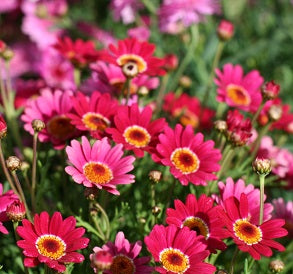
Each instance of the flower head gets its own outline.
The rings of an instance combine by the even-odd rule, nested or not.
[[[113,258],[113,260],[109,270],[104,271],[103,273],[110,274],[130,273],[137,274],[151,274],[153,270],[152,266],[145,265],[150,261],[150,257],[138,257],[139,254],[142,248],[142,245],[140,241],[134,243],[130,243],[125,237],[123,232],[118,232],[116,236],[115,242],[109,242],[101,247],[96,247],[93,249],[94,253],[90,255],[91,262],[93,262],[97,254],[102,251],[109,253]],[[96,271],[96,267],[94,267],[95,273]]]
[[[217,33],[219,38],[224,41],[231,39],[234,33],[234,25],[230,22],[226,20],[221,20],[221,21],[217,29]]]
[[[35,214],[34,219],[34,224],[25,219],[21,221],[23,226],[18,226],[16,231],[22,239],[16,242],[18,246],[23,249],[23,253],[25,257],[24,262],[24,267],[34,267],[41,263],[45,263],[49,267],[60,272],[64,272],[66,269],[65,263],[79,263],[84,260],[84,256],[76,252],[76,250],[86,248],[90,239],[81,237],[85,234],[85,229],[81,227],[75,229],[76,219],[72,216],[71,216],[63,220],[60,212],[55,212],[51,218],[47,212],[43,212],[39,214],[41,215]]]
[[[182,185],[186,185],[190,182],[196,185],[206,185],[208,180],[213,180],[217,178],[213,173],[219,170],[220,166],[218,163],[221,158],[221,154],[219,150],[214,148],[214,142],[210,140],[208,141],[204,141],[204,137],[202,133],[194,134],[192,127],[188,125],[188,126],[184,128],[179,124],[177,124],[174,130],[168,127],[165,127],[164,133],[159,135],[159,142],[156,148],[156,154],[152,155],[154,161],[159,161],[166,166],[170,166],[170,172],[180,181]]]
[[[285,221],[281,219],[270,220],[263,222],[260,226],[250,220],[250,216],[248,200],[246,194],[242,193],[239,200],[234,197],[231,197],[224,201],[224,206],[225,212],[219,209],[219,213],[226,225],[231,237],[237,245],[240,250],[244,252],[248,252],[255,260],[261,260],[261,255],[269,257],[273,256],[271,248],[277,249],[279,251],[284,251],[285,249],[282,245],[272,239],[279,238],[287,235],[289,233],[282,227],[285,223]]]
[[[213,265],[203,262],[205,258],[209,255],[209,252],[204,244],[200,242],[195,231],[193,231],[186,227],[181,228],[181,229],[173,225],[166,227],[162,225],[155,225],[149,235],[145,237],[145,242],[149,251],[153,255],[154,261],[161,263],[155,270],[160,273],[182,273],[186,274],[197,273],[213,273],[216,269]]]
[[[194,194],[189,194],[186,199],[185,204],[179,200],[174,200],[175,209],[168,208],[166,212],[167,214],[166,223],[170,225],[173,224],[180,228],[187,226],[192,230],[196,231],[198,235],[202,235],[203,237],[200,241],[207,245],[207,249],[211,252],[216,253],[216,249],[224,250],[226,246],[221,239],[226,237],[222,222],[218,215],[217,209],[220,206],[213,206],[214,202],[212,198],[208,197],[204,194],[200,196],[198,200],[196,198]]]
[[[265,99],[270,100],[277,98],[278,95],[280,91],[280,85],[276,84],[272,79],[272,81],[265,83],[264,87],[262,89],[262,93]]]
[[[71,146],[66,146],[66,151],[69,161],[73,165],[65,167],[65,171],[70,175],[76,183],[81,184],[87,187],[95,187],[99,189],[104,189],[113,194],[119,195],[119,191],[116,189],[116,185],[121,184],[129,184],[134,182],[134,175],[125,174],[133,169],[133,163],[135,159],[133,156],[127,156],[122,158],[123,154],[122,145],[117,145],[112,148],[106,137],[101,140],[95,141],[92,146],[90,144],[87,138],[83,135],[81,144],[75,140],[71,140]]]
[[[11,220],[15,222],[19,222],[19,221],[23,220],[26,214],[26,211],[24,203],[23,203],[19,200],[14,200],[13,203],[8,206],[6,210],[6,214],[9,220]]]
[[[214,80],[218,87],[217,92],[218,93],[217,100],[220,102],[225,102],[229,106],[238,108],[242,110],[252,112],[256,112],[261,102],[262,98],[260,89],[263,82],[263,78],[262,78],[257,70],[254,70],[243,76],[243,68],[239,65],[225,64],[222,71],[216,68],[216,74],[218,78]]]

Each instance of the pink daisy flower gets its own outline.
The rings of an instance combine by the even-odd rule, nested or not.
[[[102,94],[96,91],[91,94],[91,97],[88,97],[83,94],[79,92],[72,100],[73,106],[75,113],[68,113],[67,115],[71,120],[71,124],[75,125],[79,130],[85,131],[89,131],[93,137],[100,139],[99,138],[104,135],[106,129],[111,125],[114,114],[116,114],[118,103],[112,99],[109,94]]]
[[[259,225],[251,220],[251,212],[249,212],[249,202],[246,194],[242,193],[239,201],[236,197],[231,197],[224,201],[224,206],[225,212],[221,210],[218,211],[225,223],[231,237],[237,245],[240,250],[244,252],[248,252],[255,260],[261,260],[261,255],[269,257],[273,255],[271,248],[277,249],[279,251],[284,251],[285,249],[282,245],[272,239],[285,236],[289,233],[282,227],[285,223],[285,220],[279,219],[269,220]]]
[[[186,274],[197,273],[214,273],[216,269],[213,265],[203,262],[205,258],[209,255],[209,252],[204,244],[199,241],[195,231],[193,231],[186,227],[181,229],[173,225],[166,227],[162,225],[155,225],[150,234],[151,235],[145,237],[145,242],[149,251],[153,256],[155,262],[159,262],[161,266],[156,267],[155,270],[160,273],[182,273]]]
[[[123,154],[122,145],[117,145],[112,148],[106,137],[101,140],[96,140],[91,147],[87,138],[83,135],[81,144],[75,140],[71,140],[71,146],[66,146],[66,151],[69,161],[74,166],[67,166],[65,170],[73,179],[76,183],[81,184],[87,187],[95,187],[99,189],[104,189],[109,192],[116,195],[120,194],[116,187],[119,184],[129,184],[134,182],[134,174],[125,174],[133,169],[133,163],[135,159],[133,156],[127,156],[122,158]]]
[[[226,185],[223,181],[218,183],[219,193],[220,191],[220,197],[214,196],[216,202],[222,206],[224,206],[224,201],[231,197],[235,197],[238,200],[240,200],[241,194],[244,193],[247,195],[250,220],[254,223],[258,223],[259,219],[260,195],[260,191],[251,184],[245,185],[245,181],[239,178],[235,183],[231,177],[226,179]],[[273,206],[269,203],[264,203],[264,213],[263,220],[266,221],[272,218],[271,214],[273,210]],[[266,199],[266,195],[264,199]]]
[[[64,148],[66,140],[68,140],[76,136],[78,136],[79,132],[70,122],[70,118],[66,115],[72,111],[72,97],[73,95],[71,91],[65,91],[57,90],[53,92],[49,89],[45,89],[41,91],[41,95],[36,99],[31,99],[28,101],[24,110],[24,114],[21,116],[21,120],[25,123],[24,128],[28,132],[33,135],[34,133],[31,123],[34,119],[39,119],[43,121],[46,125],[45,129],[39,132],[38,137],[41,142],[51,142],[55,149],[60,149]]]
[[[24,267],[34,267],[41,263],[45,263],[49,267],[59,272],[64,272],[66,268],[65,264],[70,263],[80,263],[84,260],[84,256],[76,252],[76,250],[86,248],[90,239],[81,237],[85,234],[85,229],[81,227],[75,229],[76,219],[72,216],[71,216],[63,220],[60,212],[55,212],[51,218],[47,212],[43,212],[39,215],[35,213],[34,220],[34,224],[25,219],[21,221],[23,226],[18,226],[16,231],[23,240],[16,241],[18,246],[23,249],[23,253],[25,257],[24,262]]]
[[[18,200],[18,196],[11,190],[10,190],[5,193],[3,193],[3,186],[0,182],[0,232],[4,234],[8,234],[8,231],[4,226],[2,222],[8,221],[9,219],[7,218],[6,211],[7,207],[11,205],[13,202]]]
[[[180,228],[187,226],[192,230],[196,231],[198,235],[202,235],[203,237],[200,241],[207,245],[207,249],[213,253],[217,253],[216,249],[223,250],[227,247],[221,239],[226,238],[226,235],[223,226],[224,224],[218,216],[217,209],[221,206],[213,206],[214,202],[212,198],[208,197],[204,194],[201,195],[198,200],[196,198],[194,194],[189,194],[186,199],[185,204],[179,200],[175,200],[174,203],[175,209],[169,208],[167,209],[166,214],[167,214],[166,223],[170,225],[173,224]]]
[[[101,247],[96,247],[93,249],[94,253],[90,255],[91,262],[93,262],[95,255],[99,252],[103,251],[109,253],[113,256],[113,260],[111,264],[110,269],[102,272],[106,274],[121,273],[146,274],[151,274],[153,271],[153,267],[146,265],[150,261],[150,257],[138,257],[139,253],[141,252],[142,246],[141,240],[134,243],[130,243],[125,237],[123,232],[118,232],[116,236],[115,242],[109,242]],[[98,271],[94,266],[94,272]]]
[[[148,106],[141,111],[139,109],[137,104],[133,104],[130,106],[120,106],[115,117],[114,118],[115,128],[110,128],[105,131],[112,135],[112,139],[117,143],[121,143],[126,150],[132,150],[137,157],[144,157],[144,150],[150,153],[153,152],[156,145],[158,141],[158,136],[166,124],[164,118],[157,119],[151,122],[152,113],[152,109]]]
[[[184,128],[179,124],[177,124],[174,130],[166,126],[163,133],[159,135],[159,143],[156,147],[156,154],[152,155],[154,161],[159,161],[166,166],[170,166],[170,172],[179,180],[182,185],[186,185],[190,182],[196,185],[206,185],[208,180],[214,180],[218,178],[212,173],[219,170],[220,166],[218,163],[221,158],[221,154],[219,150],[214,148],[214,142],[210,140],[204,142],[204,137],[202,133],[194,134],[192,127],[189,125]]]
[[[232,66],[234,65],[230,64],[224,64],[223,71],[216,69],[216,74],[218,78],[214,80],[218,87],[217,91],[218,93],[217,100],[220,102],[225,102],[228,106],[235,107],[245,111],[252,112],[256,112],[261,102],[262,98],[261,92],[260,88],[263,83],[263,79],[257,70],[254,70],[243,76],[243,68],[239,65]]]

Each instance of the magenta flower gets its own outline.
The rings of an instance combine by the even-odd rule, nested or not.
[[[145,274],[151,274],[153,270],[153,267],[146,265],[150,260],[150,257],[138,257],[139,254],[142,248],[142,242],[138,241],[134,243],[130,243],[125,237],[123,232],[118,232],[116,236],[115,242],[109,242],[101,247],[96,247],[93,249],[94,253],[90,255],[90,258],[93,263],[95,256],[98,252],[104,251],[108,253],[114,257],[109,270],[105,270],[103,273],[107,274],[120,273]],[[96,267],[92,264],[96,273]]]
[[[134,175],[125,174],[133,169],[133,163],[135,159],[133,156],[127,156],[122,158],[123,154],[122,145],[117,145],[112,148],[106,137],[100,140],[95,141],[92,146],[90,144],[87,138],[83,135],[81,144],[75,140],[71,140],[71,146],[66,146],[66,151],[69,161],[73,165],[65,167],[65,171],[70,175],[76,183],[81,184],[87,187],[95,187],[99,189],[104,189],[109,192],[116,195],[120,194],[116,187],[119,184],[129,184],[134,182]]]
[[[287,229],[290,237],[293,238],[293,201],[291,201],[285,202],[283,198],[277,198],[279,199],[274,199],[272,202],[274,206],[274,211],[273,218],[284,219],[285,221],[285,223],[284,228]]]

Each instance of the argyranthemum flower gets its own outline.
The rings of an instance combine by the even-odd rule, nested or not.
[[[28,101],[27,102],[24,110],[24,114],[21,116],[21,120],[25,123],[24,128],[28,132],[33,135],[34,131],[31,124],[33,120],[38,119],[43,121],[46,125],[45,129],[39,132],[38,137],[41,142],[51,142],[55,149],[60,149],[64,148],[66,140],[70,139],[76,136],[78,136],[79,132],[70,122],[70,118],[66,115],[72,111],[72,91],[67,91],[55,90],[54,92],[49,89],[43,89],[41,95],[36,99],[33,98]]]
[[[221,239],[226,238],[225,232],[223,228],[224,224],[219,217],[217,210],[220,206],[213,206],[214,202],[212,198],[208,197],[204,194],[200,196],[198,200],[196,198],[194,194],[189,194],[186,199],[185,205],[181,200],[175,200],[174,203],[175,209],[169,208],[167,209],[166,214],[167,214],[166,223],[170,225],[173,224],[180,228],[187,226],[192,230],[196,231],[198,235],[202,235],[203,237],[200,241],[207,245],[207,249],[211,252],[216,253],[216,249],[224,250],[227,247]]]
[[[230,64],[224,64],[223,71],[216,69],[216,74],[218,78],[214,80],[218,88],[217,90],[218,94],[217,99],[218,101],[227,103],[227,105],[232,107],[236,107],[242,110],[250,112],[256,112],[260,104],[262,99],[261,90],[261,86],[263,83],[263,79],[257,70],[253,70],[244,76],[242,67],[239,65],[232,66],[234,65]]]
[[[16,231],[23,240],[16,241],[18,246],[23,249],[23,253],[25,257],[24,262],[24,267],[34,267],[41,263],[45,263],[49,267],[59,272],[64,272],[66,268],[65,264],[70,263],[79,263],[84,260],[84,256],[76,252],[76,250],[86,248],[90,239],[81,237],[85,234],[85,229],[81,227],[75,229],[76,219],[72,216],[71,216],[63,220],[60,212],[55,212],[51,218],[47,212],[43,212],[39,214],[41,215],[35,214],[34,219],[34,224],[25,219],[21,221],[23,226],[18,226]]]
[[[83,136],[81,144],[75,140],[71,140],[71,146],[66,146],[66,151],[69,161],[74,166],[67,166],[65,170],[73,179],[76,183],[81,184],[87,187],[95,187],[99,189],[104,189],[113,194],[119,195],[119,191],[116,189],[116,185],[121,184],[129,184],[134,182],[134,174],[125,174],[133,169],[133,163],[135,159],[133,156],[127,156],[122,158],[123,154],[122,145],[117,145],[112,148],[106,137],[101,140],[98,140],[91,146],[87,138]]]
[[[95,252],[89,256],[92,262],[94,261],[95,254],[101,251],[105,251],[114,257],[109,270],[106,270],[102,273],[109,274],[127,273],[138,274],[151,274],[153,270],[153,267],[146,265],[150,260],[150,257],[138,257],[139,254],[142,248],[142,245],[140,241],[134,243],[130,243],[125,237],[123,232],[118,232],[116,236],[115,242],[109,242],[101,247],[96,247],[92,250]],[[96,269],[92,263],[92,265],[96,273]]]
[[[75,125],[79,130],[88,131],[92,134],[93,137],[98,138],[104,135],[106,129],[111,125],[112,119],[117,110],[118,104],[115,100],[111,99],[110,94],[102,94],[96,91],[92,93],[90,97],[88,97],[83,94],[79,92],[72,100],[73,106],[75,113],[68,113],[67,115],[71,120],[71,124]]]
[[[248,252],[255,260],[261,259],[261,255],[269,257],[272,256],[272,252],[271,248],[277,249],[279,251],[284,251],[285,249],[282,245],[272,239],[279,238],[287,235],[289,233],[282,227],[285,223],[285,220],[281,219],[268,220],[259,225],[250,218],[251,214],[249,211],[249,203],[246,194],[242,193],[239,201],[235,197],[231,197],[224,201],[224,206],[225,212],[221,210],[218,211],[225,223],[231,237],[237,245],[240,250],[244,252]]]
[[[112,139],[117,143],[122,143],[126,150],[132,150],[137,157],[144,157],[144,150],[150,153],[153,152],[155,147],[158,142],[158,136],[162,131],[166,123],[164,118],[157,119],[151,122],[152,113],[152,109],[147,105],[141,112],[139,109],[137,104],[133,104],[130,106],[120,106],[114,118],[115,128],[110,128],[105,131],[112,135]]]
[[[170,166],[170,172],[180,181],[182,185],[186,185],[190,182],[196,185],[206,185],[208,180],[213,180],[217,178],[213,172],[219,171],[220,167],[218,163],[221,158],[221,154],[219,150],[214,148],[214,142],[210,140],[204,142],[204,137],[202,133],[194,134],[192,127],[189,125],[184,128],[179,124],[177,124],[174,130],[166,126],[163,133],[159,135],[159,143],[156,147],[156,154],[151,155],[154,161],[159,161],[166,166]]]
[[[186,274],[197,273],[214,273],[216,269],[213,265],[203,262],[205,258],[209,255],[209,251],[206,249],[206,245],[199,241],[196,232],[191,230],[187,227],[179,228],[174,225],[166,227],[162,225],[155,225],[149,236],[146,236],[144,240],[148,249],[153,256],[155,262],[159,262],[161,266],[156,267],[155,270],[160,273],[182,273]]]
[[[161,68],[164,64],[164,60],[156,57],[152,56],[155,50],[155,45],[149,43],[145,41],[139,41],[134,38],[128,38],[123,40],[118,41],[118,45],[117,47],[112,44],[109,47],[110,52],[104,52],[101,54],[101,58],[110,63],[112,63],[122,68],[123,71],[128,71],[130,74],[134,74],[130,77],[134,77],[138,74],[145,74],[153,76],[165,75],[165,71]]]

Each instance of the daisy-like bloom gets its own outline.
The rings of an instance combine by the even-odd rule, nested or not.
[[[130,106],[120,106],[114,118],[115,128],[113,127],[106,130],[106,132],[112,135],[112,139],[117,143],[121,143],[126,150],[132,150],[137,157],[144,157],[144,150],[150,153],[154,152],[156,144],[158,143],[158,136],[162,131],[166,123],[164,118],[157,119],[151,122],[152,113],[152,109],[147,105],[141,112],[139,109],[137,104],[133,104]]]
[[[24,114],[21,116],[21,120],[25,123],[24,128],[28,132],[33,135],[34,131],[32,127],[31,122],[36,119],[42,120],[46,125],[45,129],[38,133],[38,137],[41,142],[51,142],[55,149],[60,149],[64,148],[66,140],[70,139],[78,135],[79,131],[70,123],[70,119],[67,115],[72,109],[72,95],[73,95],[71,91],[66,91],[56,90],[53,92],[49,89],[45,89],[41,91],[41,95],[36,99],[31,99],[28,101],[24,110]]]
[[[208,129],[212,127],[212,119],[215,113],[214,111],[207,108],[202,108],[199,101],[196,97],[192,97],[185,93],[182,93],[178,98],[172,91],[165,96],[164,101],[163,110],[164,110],[171,114],[173,118],[177,118],[183,126],[191,125],[194,129],[199,128]],[[202,116],[200,122],[199,119],[200,115]]]
[[[7,207],[11,205],[13,202],[18,200],[18,198],[16,194],[11,190],[10,190],[5,193],[3,193],[3,186],[0,182],[0,232],[4,234],[8,234],[8,231],[4,226],[2,222],[8,221],[9,219],[7,218],[6,211]]]
[[[280,218],[285,220],[285,223],[284,228],[286,228],[288,232],[290,237],[293,238],[293,201],[291,201],[285,202],[283,198],[277,198],[279,199],[274,199],[272,202],[274,206],[274,213],[273,218]]]
[[[138,241],[134,243],[130,243],[125,237],[123,232],[118,232],[116,236],[115,242],[109,242],[101,247],[96,247],[92,250],[95,252],[89,256],[92,262],[92,266],[95,272],[97,271],[94,263],[95,255],[99,252],[104,251],[112,255],[113,259],[109,270],[106,270],[102,273],[109,274],[125,274],[129,273],[136,274],[151,274],[154,268],[146,264],[150,261],[150,257],[144,256],[146,257],[138,257],[139,254],[142,248],[142,242]]]
[[[261,260],[261,255],[269,257],[273,255],[271,248],[277,249],[279,251],[284,251],[285,249],[282,245],[272,239],[285,236],[289,233],[282,227],[286,222],[282,219],[276,219],[263,222],[260,226],[256,223],[251,221],[248,203],[248,199],[246,194],[242,193],[239,200],[234,197],[231,197],[224,201],[224,205],[225,213],[222,209],[218,211],[225,223],[231,237],[237,245],[240,250],[244,252],[248,252],[255,260]]]
[[[91,41],[84,41],[80,39],[75,40],[77,41],[72,41],[70,37],[66,37],[62,40],[60,37],[58,41],[54,46],[54,48],[58,51],[75,66],[80,68],[84,67],[90,63],[96,61],[99,55],[97,50],[95,48],[95,44]]]
[[[65,170],[73,179],[76,183],[81,184],[87,187],[95,187],[99,189],[104,189],[109,192],[116,195],[120,194],[116,187],[119,184],[129,184],[134,182],[134,174],[125,174],[133,169],[133,163],[135,159],[133,156],[127,156],[122,158],[123,154],[122,145],[117,145],[112,148],[106,137],[101,140],[98,140],[91,146],[87,138],[83,135],[81,144],[75,140],[71,140],[71,146],[66,146],[66,151],[69,161],[74,166],[67,166]]]
[[[75,229],[76,219],[72,216],[71,216],[63,220],[60,212],[55,212],[51,218],[47,212],[43,212],[39,214],[41,215],[35,214],[34,219],[34,225],[26,219],[22,220],[22,226],[18,226],[16,231],[22,239],[16,242],[18,246],[23,249],[23,253],[25,257],[24,262],[24,267],[34,267],[41,263],[45,263],[49,267],[59,272],[64,272],[66,268],[65,264],[70,263],[80,263],[84,260],[84,256],[76,252],[76,250],[86,248],[90,239],[81,237],[85,234],[85,229],[81,227]]]
[[[224,64],[223,71],[216,69],[216,74],[218,78],[214,80],[218,87],[217,92],[218,92],[217,99],[220,102],[225,102],[228,106],[235,107],[248,112],[256,112],[262,100],[261,90],[261,86],[263,83],[263,79],[257,70],[254,70],[243,76],[243,68],[239,65],[232,66],[234,65],[230,64]]]
[[[75,113],[70,113],[66,115],[71,119],[71,124],[75,125],[79,130],[85,131],[89,131],[93,137],[98,139],[104,135],[105,129],[111,125],[112,119],[117,109],[118,103],[112,99],[109,94],[102,94],[96,91],[92,93],[91,97],[88,97],[83,94],[79,92],[72,100]]]
[[[198,235],[202,235],[204,237],[200,240],[207,245],[207,249],[212,253],[216,253],[216,249],[223,250],[227,247],[226,246],[221,239],[226,238],[226,236],[223,226],[224,224],[218,216],[217,209],[221,206],[213,206],[214,202],[212,198],[208,197],[204,194],[200,196],[198,200],[196,198],[194,194],[189,194],[186,199],[185,205],[181,200],[175,200],[174,203],[175,209],[168,208],[166,212],[167,214],[166,223],[170,225],[173,224],[180,228],[187,226],[192,230],[196,231]]]
[[[123,40],[119,40],[117,47],[112,44],[109,47],[109,52],[104,51],[102,55],[101,53],[101,58],[108,62],[116,65],[120,67],[125,75],[131,78],[140,74],[146,74],[151,76],[155,76],[164,75],[165,71],[161,68],[164,64],[164,60],[156,57],[152,56],[155,50],[155,45],[149,43],[145,41],[139,41],[134,38],[128,38]]]
[[[226,178],[226,184],[223,182],[219,182],[218,185],[220,196],[213,196],[217,203],[224,207],[224,201],[231,197],[235,197],[239,201],[242,193],[244,193],[247,195],[249,211],[249,218],[253,223],[257,223],[259,220],[260,195],[260,191],[251,184],[246,185],[244,180],[238,179],[235,183],[231,177]],[[264,217],[263,215],[264,222],[272,218],[271,214],[273,210],[273,206],[269,203],[264,203]],[[267,199],[265,195],[264,200]]]
[[[180,32],[189,26],[193,24],[198,23],[204,20],[206,15],[212,15],[210,14],[220,13],[220,5],[218,0],[164,0],[158,12],[159,20],[160,31],[165,32],[172,34],[176,34]]]
[[[179,180],[182,185],[186,185],[190,182],[196,185],[206,185],[208,181],[218,179],[213,172],[219,171],[220,167],[218,163],[221,158],[220,150],[214,148],[214,143],[212,140],[204,141],[204,137],[202,133],[194,134],[192,127],[189,125],[184,128],[179,124],[177,124],[174,130],[165,126],[164,133],[159,135],[159,143],[156,147],[156,154],[152,155],[153,160],[157,162],[159,161],[166,166],[170,166],[170,172]]]
[[[151,235],[145,237],[145,241],[147,248],[154,258],[155,262],[159,262],[161,266],[156,267],[155,270],[160,273],[182,273],[186,274],[197,273],[214,273],[216,269],[213,265],[203,262],[205,258],[209,255],[209,251],[206,249],[206,245],[200,242],[196,232],[191,230],[187,227],[179,228],[173,225],[166,227],[162,225],[155,225],[150,234]]]

